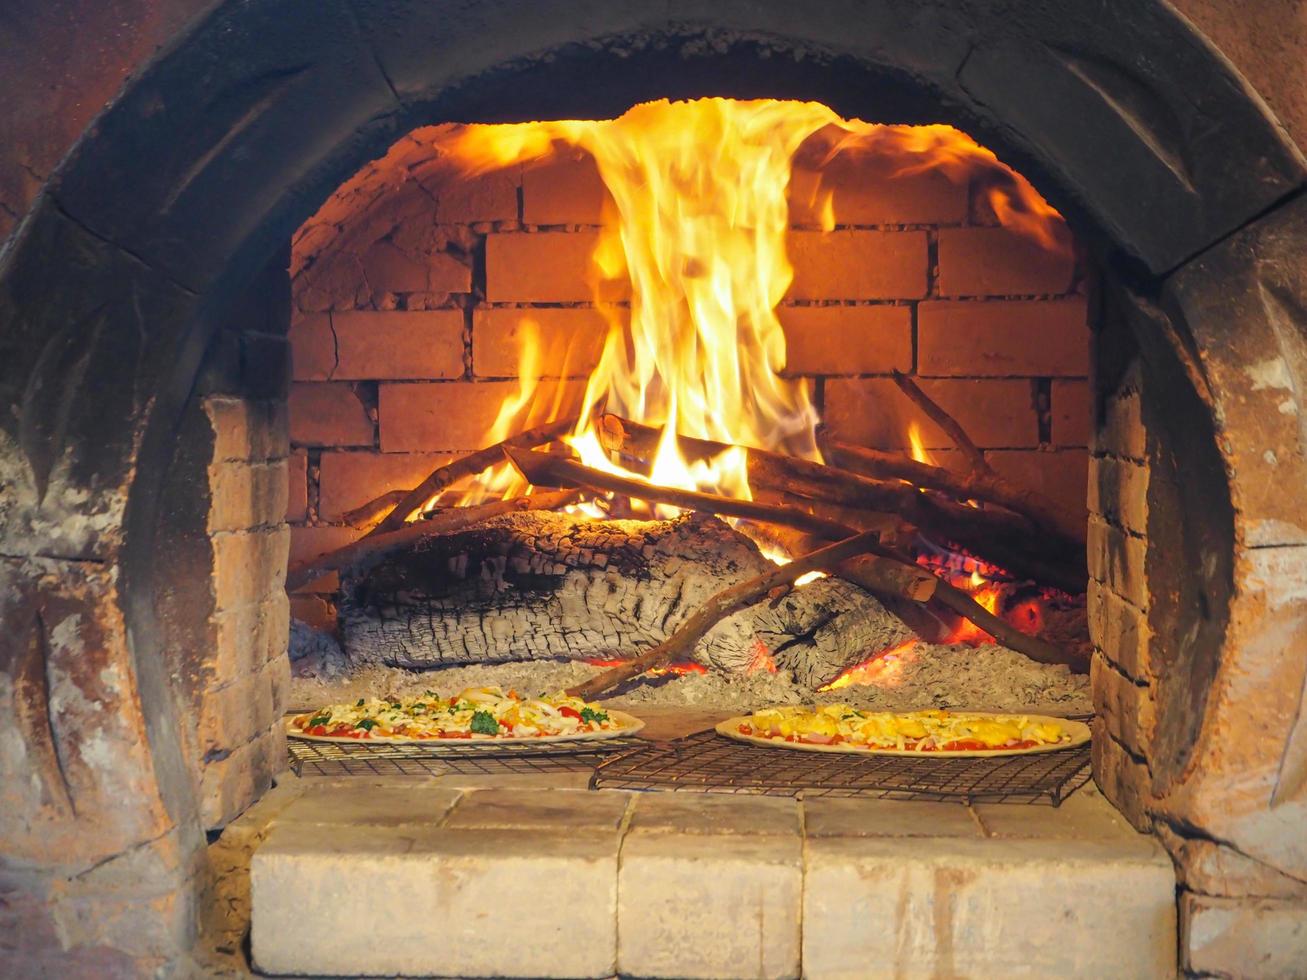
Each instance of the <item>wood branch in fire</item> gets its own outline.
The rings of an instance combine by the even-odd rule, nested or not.
[[[962,474],[940,467],[914,460],[907,456],[846,444],[819,432],[819,440],[824,456],[838,467],[872,478],[905,480],[920,488],[940,490],[959,500],[972,500],[1000,505],[1027,518],[1045,530],[1059,534],[1078,547],[1084,546],[1085,532],[1083,523],[1044,495],[1015,485],[987,467],[981,472],[972,471]]]
[[[924,603],[934,595],[940,580],[930,571],[920,566],[880,554],[867,553],[842,561],[831,573],[858,585],[879,598],[891,596]],[[765,529],[772,542],[783,547],[790,555],[814,552],[830,542],[822,538],[773,524]]]
[[[925,393],[911,378],[896,369],[892,376],[896,386],[934,422],[945,433],[964,456],[974,472],[982,472],[990,470],[982,452],[974,443],[961,425],[952,416]]]
[[[453,509],[425,521],[414,522],[394,531],[364,537],[348,545],[291,567],[286,574],[286,591],[294,591],[333,571],[347,567],[371,555],[414,544],[426,538],[451,532],[503,514],[525,510],[552,510],[576,502],[581,494],[575,490],[536,494],[469,507]]]
[[[1050,585],[1072,594],[1084,593],[1087,583],[1083,540],[1042,532],[1030,518],[1006,509],[972,507],[933,490],[923,491],[900,478],[876,480],[840,468],[746,446],[748,475],[756,496],[784,501],[789,493],[831,505],[864,509],[871,514],[891,514],[941,543],[951,543],[1003,567],[1014,574]],[[600,418],[600,437],[604,447],[637,459],[651,459],[660,437],[659,430],[608,414]],[[681,436],[677,439],[683,453],[693,459],[709,459],[733,447],[726,444]],[[936,474],[935,483],[945,483],[948,478]]]
[[[632,521],[593,519],[581,515],[533,511],[509,514],[374,555],[342,572],[340,621],[346,649],[354,661],[417,669],[472,663],[554,659],[610,659],[624,651],[638,651],[665,641],[718,591],[774,570],[775,566],[748,538],[715,517],[690,514],[671,520]],[[829,682],[873,651],[894,645],[911,636],[910,630],[862,588],[832,576],[812,582],[770,602],[759,602],[719,623],[686,655],[714,670],[737,674],[775,664],[814,686]]]
[[[626,663],[613,668],[567,691],[572,696],[592,698],[649,670],[663,666],[688,655],[702,637],[726,617],[767,597],[772,590],[812,571],[829,569],[844,560],[864,552],[878,541],[877,532],[864,532],[812,552],[776,569],[717,593],[697,611],[674,633],[664,641]]]
[[[474,475],[503,461],[503,449],[509,446],[530,449],[558,438],[574,429],[578,419],[573,417],[553,421],[524,431],[504,441],[455,460],[436,469],[416,487],[407,493],[387,516],[369,532],[369,536],[383,534],[402,526],[417,509],[438,493],[463,478]]]
[[[522,450],[505,446],[504,452],[527,480],[536,486],[578,487],[600,492],[612,492],[654,503],[661,503],[687,510],[783,524],[832,537],[843,537],[857,529],[794,508],[734,499],[717,495],[660,486],[594,469],[569,459],[545,453]]]
[[[891,610],[897,612],[901,607],[894,599],[908,599],[921,604],[934,601],[972,623],[1003,645],[1038,662],[1080,666],[1076,656],[1038,637],[1027,634],[988,610],[969,595],[906,557],[885,550],[879,542],[867,554],[839,563],[833,573],[863,588],[884,601]],[[777,528],[772,530],[779,542],[793,551],[810,551],[822,543],[816,536],[799,534]],[[922,633],[920,617],[910,613],[904,621],[918,633]]]

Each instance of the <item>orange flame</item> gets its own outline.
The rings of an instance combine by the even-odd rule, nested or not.
[[[838,690],[856,684],[890,688],[899,686],[902,682],[902,676],[906,665],[916,659],[918,640],[912,639],[878,653],[867,660],[845,670],[834,680],[819,690],[826,691]]]
[[[873,154],[899,176],[937,170],[954,182],[978,181],[1000,222],[1053,248],[1067,247],[1062,219],[1025,180],[964,134],[947,126],[886,126],[844,119],[820,103],[712,99],[685,102],[657,101],[636,106],[615,120],[572,120],[443,128],[436,144],[454,166],[470,174],[549,158],[561,147],[578,147],[592,154],[613,202],[593,257],[595,297],[610,326],[600,361],[586,384],[580,423],[569,442],[587,465],[615,472],[591,425],[596,405],[665,430],[648,479],[655,483],[750,498],[744,451],[729,451],[707,462],[687,462],[677,446],[676,433],[819,459],[813,432],[818,418],[805,380],[782,378],[786,342],[775,311],[793,279],[785,241],[790,222],[787,195],[796,153],[829,161],[842,154]],[[505,403],[486,442],[497,441],[553,410],[534,377],[540,361],[539,340],[524,329],[520,392]],[[487,495],[519,491],[513,473],[501,466],[482,484]],[[817,190],[821,227],[835,227],[834,194]],[[610,300],[630,281],[630,310]]]
[[[934,465],[933,456],[925,449],[918,424],[912,420],[908,425],[907,435],[912,459],[919,463]]]

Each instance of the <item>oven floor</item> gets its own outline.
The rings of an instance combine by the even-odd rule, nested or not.
[[[253,967],[263,975],[504,977],[705,976],[722,977],[1031,976],[1159,977],[1175,974],[1175,878],[1170,860],[1154,838],[1136,833],[1091,785],[1074,793],[1060,807],[841,799],[813,800],[585,790],[588,772],[492,776],[285,778],[213,844],[223,922],[217,924],[224,973],[246,973],[242,934],[250,926]],[[648,737],[667,740],[704,728],[714,718],[701,711],[645,711]]]

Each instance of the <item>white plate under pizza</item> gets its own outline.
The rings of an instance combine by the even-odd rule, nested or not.
[[[531,698],[490,686],[469,688],[449,697],[428,690],[417,696],[359,698],[291,716],[286,722],[288,736],[309,741],[359,744],[450,744],[464,747],[594,741],[630,736],[641,730],[645,723],[632,715],[560,693]]]
[[[819,752],[942,758],[1000,757],[1058,751],[1086,744],[1091,736],[1089,726],[1080,721],[1033,714],[932,710],[909,712],[872,712],[841,704],[812,707],[781,706],[727,719],[714,726],[718,733],[729,738],[769,747]]]

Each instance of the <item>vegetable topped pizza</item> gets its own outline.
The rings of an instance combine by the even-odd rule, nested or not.
[[[751,715],[731,719],[716,726],[720,734],[756,743],[830,751],[864,751],[878,754],[1005,755],[1052,750],[1087,743],[1090,729],[1080,722],[1043,716],[933,710],[899,713],[862,711],[844,703],[811,708],[784,706],[760,710]]]
[[[323,740],[361,740],[379,742],[400,742],[448,739],[508,741],[550,739],[608,738],[636,732],[643,724],[631,716],[561,693],[531,699],[496,686],[468,688],[449,698],[428,690],[415,697],[361,698],[351,704],[335,704],[292,717],[288,723],[288,735]]]

